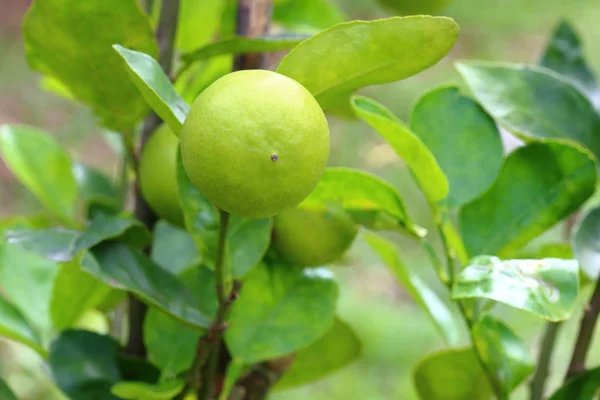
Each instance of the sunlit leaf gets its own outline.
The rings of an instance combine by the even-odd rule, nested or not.
[[[182,51],[190,51],[204,44],[209,41],[218,29],[223,11],[228,1],[226,0],[181,0],[180,5],[179,16],[177,24],[176,43],[177,48]]]
[[[444,199],[448,194],[449,188],[448,181],[435,158],[423,142],[401,121],[382,105],[373,100],[363,96],[354,96],[351,101],[352,106],[357,115],[366,122],[382,136],[393,148],[408,166],[430,203],[434,204]]]
[[[356,21],[340,24],[317,34],[294,48],[281,62],[276,71],[297,80],[312,93],[325,110],[335,102],[337,98],[346,96],[362,87],[396,81],[412,76],[435,64],[443,58],[453,46],[458,36],[458,27],[453,20],[445,17],[415,16],[406,18],[397,17],[372,21]]]
[[[74,2],[67,0],[35,0],[23,22],[23,33],[27,58],[31,67],[35,70],[55,78],[64,85],[75,98],[93,108],[106,127],[121,132],[129,132],[148,113],[148,107],[134,86],[129,80],[124,66],[111,46],[118,44],[155,56],[158,52],[158,47],[149,21],[136,0],[88,0],[84,2]]]
[[[64,262],[69,261],[73,258],[75,245],[78,235],[77,231],[61,228],[52,228],[43,230],[10,230],[4,233],[4,237],[9,244],[18,246],[30,252],[35,253],[49,260],[60,262]]]
[[[459,215],[461,233],[467,250],[470,256],[485,254],[509,256],[533,239],[581,207],[590,196],[594,193],[597,179],[597,168],[590,154],[579,148],[563,143],[550,142],[546,143],[534,142],[511,153],[506,160],[497,179],[489,190],[481,196],[463,207]]]
[[[291,0],[279,2],[275,4],[273,12],[273,21],[281,24],[290,29],[303,32],[317,32],[344,21],[344,17],[333,1],[329,0]]]
[[[79,162],[75,162],[72,168],[73,175],[78,187],[79,195],[87,207],[97,203],[115,210],[119,210],[121,201],[118,191],[110,179],[99,171]]]
[[[164,269],[176,275],[177,275],[189,267],[194,264],[200,264],[200,257],[196,246],[191,236],[184,230],[174,226],[164,220],[160,220],[155,226],[154,230],[151,254],[151,259]]]
[[[172,380],[156,384],[151,384],[143,382],[135,382],[129,381],[119,382],[111,388],[111,393],[122,399],[143,400],[168,400],[172,399],[183,389],[184,383],[182,380]]]
[[[485,298],[497,301],[529,312],[552,321],[560,321],[569,318],[576,304],[579,288],[578,263],[573,260],[552,259],[534,260],[501,260],[497,257],[487,256],[481,256],[472,260],[470,264],[457,276],[452,292],[453,299],[476,298]]]
[[[43,346],[42,339],[40,333],[33,327],[29,323],[19,310],[0,296],[0,336],[14,340],[24,344],[36,351],[44,357],[46,357],[46,351]],[[1,386],[0,388],[0,394],[2,393]]]

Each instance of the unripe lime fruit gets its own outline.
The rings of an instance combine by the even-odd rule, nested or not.
[[[263,70],[248,70],[231,73],[217,80],[199,95],[192,106],[183,126],[180,136],[183,165],[191,181],[214,205],[231,214],[251,218],[269,217],[299,204],[314,188],[322,176],[329,154],[329,129],[323,112],[314,97],[302,86],[294,80],[274,72]]]
[[[377,0],[381,5],[391,11],[396,12],[402,15],[432,14],[440,11],[449,6],[454,0]]]
[[[142,193],[148,204],[157,215],[176,225],[183,226],[183,216],[179,199],[176,170],[176,160],[179,141],[172,131],[164,125],[155,131],[146,144],[140,158],[139,173],[140,184]]]
[[[337,208],[319,209],[306,209],[297,207],[283,212],[274,218],[274,225],[272,246],[280,257],[289,263],[295,265],[314,266],[326,264],[339,258],[351,245],[357,234],[357,227],[347,213]]]

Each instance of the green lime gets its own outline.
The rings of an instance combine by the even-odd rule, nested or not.
[[[306,89],[294,80],[274,72],[263,70],[248,70],[231,73],[217,80],[197,97],[185,121],[180,136],[183,165],[191,181],[214,205],[231,214],[251,218],[269,217],[299,204],[316,186],[322,175],[329,156],[329,131],[326,118],[318,103]]]
[[[150,138],[145,146],[141,156],[139,170],[141,191],[148,204],[157,215],[176,225],[183,226],[183,216],[180,204],[176,176],[176,160],[179,140],[166,125],[162,125]]]
[[[326,264],[339,258],[351,245],[357,234],[357,227],[347,213],[337,208],[319,209],[306,209],[298,207],[281,213],[274,218],[274,228],[272,245],[280,257],[291,264],[297,265],[314,266]]]

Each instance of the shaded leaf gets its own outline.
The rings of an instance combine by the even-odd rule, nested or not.
[[[236,54],[257,53],[272,52],[286,50],[292,48],[311,36],[305,35],[282,34],[282,35],[273,36],[253,37],[237,36],[226,38],[220,40],[209,44],[199,49],[182,55],[182,61],[189,64],[194,62],[211,58],[217,56],[228,54]]]
[[[77,239],[74,249],[74,254],[77,254],[80,250],[89,249],[102,242],[111,239],[117,239],[132,246],[142,248],[150,243],[150,233],[144,225],[132,216],[127,214],[113,215],[97,213],[86,228]]]
[[[72,167],[72,172],[78,187],[79,195],[87,207],[93,204],[97,203],[115,210],[119,210],[121,202],[119,194],[110,179],[99,171],[79,162],[75,162]]]
[[[43,345],[40,333],[33,327],[29,323],[19,310],[0,296],[0,336],[8,338],[24,344],[39,353],[42,357],[46,357],[47,355]],[[0,384],[0,394],[2,394],[2,388]]]
[[[117,363],[122,379],[132,381],[138,381],[150,383],[154,383],[158,381],[160,376],[160,372],[157,367],[156,367],[148,361],[142,358],[137,357],[124,354],[123,352],[119,352],[117,356]]]
[[[176,277],[152,262],[139,251],[132,249],[121,243],[101,243],[93,249],[93,256],[89,253],[85,253],[82,262],[82,268],[111,286],[133,292],[145,301],[157,307],[178,319],[194,327],[207,328],[210,324],[210,320],[207,316],[200,312],[196,301],[191,294]]]
[[[445,340],[450,345],[456,345],[460,339],[460,331],[451,312],[448,307],[438,296],[435,292],[428,287],[426,283],[404,265],[399,256],[398,249],[393,243],[382,237],[372,232],[363,231],[361,235],[366,242],[381,259],[411,296],[417,304],[425,310],[428,314]]]
[[[469,255],[489,254],[507,256],[518,250],[530,241],[581,207],[594,192],[597,178],[597,168],[591,155],[578,148],[562,143],[550,142],[546,143],[534,142],[511,153],[507,158],[497,179],[489,190],[481,196],[463,207],[459,216],[461,233]]]
[[[114,45],[113,48],[121,57],[125,63],[129,76],[146,101],[152,108],[178,137],[181,130],[182,125],[189,111],[189,106],[179,95],[157,61],[147,54],[137,51],[130,50],[118,45]]]
[[[513,133],[530,140],[557,139],[566,139],[578,142],[590,150],[598,158],[600,154],[600,116],[586,97],[573,85],[563,77],[547,69],[535,66],[506,64],[483,62],[470,62],[468,63],[459,63],[457,67],[478,101],[499,123]]]
[[[535,369],[535,365],[533,360],[525,343],[505,324],[501,321],[486,314],[473,328],[474,346],[477,348],[481,358],[488,368],[492,372],[504,395],[508,398],[509,394],[525,380]]]
[[[47,208],[64,222],[71,223],[75,212],[75,203],[77,196],[77,187],[72,171],[72,162],[67,152],[47,133],[38,129],[24,126],[16,126],[2,125],[0,129],[0,154],[5,163],[21,183],[37,197]]]
[[[180,380],[173,380],[156,384],[151,384],[143,382],[135,382],[129,381],[119,382],[110,389],[112,393],[122,399],[145,400],[169,400],[175,397],[183,388],[184,382]]]
[[[186,231],[171,224],[164,220],[160,220],[155,226],[154,230],[151,254],[152,260],[164,269],[173,274],[177,275],[192,265],[201,263],[200,257],[193,239]]]
[[[249,219],[232,216],[227,234],[227,257],[226,261],[231,269],[232,278],[240,278],[244,276],[254,267],[260,262],[268,250],[271,239],[272,221],[270,218],[257,219]],[[210,259],[214,259],[217,250],[215,246]]]
[[[435,64],[445,56],[457,40],[458,34],[458,27],[452,19],[442,17],[416,16],[403,18],[397,17],[372,21],[356,21],[340,24],[317,34],[294,48],[282,61],[277,69],[278,72],[296,80],[309,90],[325,110],[339,98],[347,95],[363,87],[397,81],[411,76]]]
[[[355,221],[369,228],[379,230],[397,230],[405,232],[415,237],[421,237],[426,233],[423,228],[416,226],[409,218],[403,201],[398,193],[389,183],[378,177],[363,171],[345,168],[327,168],[320,182],[310,195],[300,205],[305,208],[318,207],[323,208],[329,202],[337,203],[352,216]]]
[[[118,400],[110,392],[111,386],[122,379],[116,362],[118,343],[109,337],[86,331],[76,330],[70,330],[62,333],[53,343],[50,350],[49,362],[54,381],[62,391],[72,400]]]
[[[362,351],[362,343],[350,326],[345,322],[336,317],[333,325],[325,335],[308,347],[299,351],[295,354],[292,366],[288,369],[283,377],[276,385],[276,389],[285,389],[306,384],[322,378],[337,371],[347,365],[358,359]]]
[[[485,191],[495,179],[503,162],[503,147],[499,131],[494,121],[476,102],[461,94],[456,86],[446,86],[429,91],[419,99],[411,113],[410,126],[412,130],[432,153],[448,180],[450,192],[447,199],[448,206],[457,207],[473,199]]]
[[[158,49],[149,20],[144,14],[136,0],[92,0],[74,3],[68,0],[35,0],[23,22],[23,30],[27,59],[33,69],[47,75],[52,76],[62,83],[76,99],[92,107],[107,128],[122,132],[129,132],[147,113],[148,109],[144,101],[128,78],[124,67],[110,46],[116,43],[154,56],[158,54]]]
[[[321,30],[326,29],[336,24],[343,22],[344,18],[341,12],[331,0],[291,0],[278,3],[280,4],[275,4],[273,12],[273,21],[281,24],[290,29],[305,32],[317,32]]]
[[[477,357],[471,348],[464,348],[439,351],[427,356],[418,363],[414,371],[414,380],[420,399],[425,400],[489,400],[494,395],[486,375],[478,361]]]
[[[452,299],[475,298],[485,298],[493,300],[527,311],[551,321],[560,321],[569,318],[576,304],[579,287],[578,263],[573,260],[552,259],[534,260],[501,260],[497,257],[487,256],[479,256],[472,261],[458,276],[452,289]]]
[[[448,194],[449,188],[447,179],[434,156],[420,139],[401,121],[382,105],[373,100],[363,96],[354,96],[351,101],[352,106],[358,116],[366,122],[382,136],[405,162],[430,203],[434,204],[444,199]]]
[[[16,396],[14,394],[5,382],[1,379],[0,380],[0,398],[4,399],[5,400],[17,400]]]
[[[573,240],[573,250],[583,272],[592,280],[596,280],[600,274],[600,207],[595,207],[588,212],[578,223],[574,231]]]
[[[261,264],[248,275],[239,299],[233,305],[229,318],[230,327],[225,334],[226,342],[233,358],[246,363],[251,363],[275,358],[308,346],[327,332],[333,322],[338,289],[332,273],[327,268],[304,268],[280,265],[272,266]]]
[[[598,368],[591,369],[578,375],[569,381],[556,391],[548,400],[593,400],[597,399],[598,392],[600,389],[600,367]]]
[[[39,255],[46,259],[58,262],[63,262],[70,261],[74,255],[75,243],[78,237],[78,232],[73,230],[61,228],[53,228],[41,230],[10,230],[4,233],[4,237],[9,244],[18,246],[28,251]]]
[[[155,308],[150,308],[145,318],[143,334],[149,360],[161,369],[161,374],[163,378],[173,377],[182,372],[186,371],[191,365],[196,353],[196,349],[201,332],[194,328],[184,325],[177,320]]]

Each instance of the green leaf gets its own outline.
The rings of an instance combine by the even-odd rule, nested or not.
[[[378,177],[362,171],[345,168],[327,168],[320,182],[310,195],[300,204],[304,208],[324,208],[328,202],[338,203],[352,216],[355,221],[369,228],[379,230],[396,230],[404,232],[417,238],[422,236],[427,232],[422,228],[416,226],[409,218],[403,201],[398,193],[389,183]]]
[[[600,367],[598,368],[591,369],[578,375],[566,383],[551,396],[548,400],[593,400],[597,399],[598,391],[600,388]]]
[[[132,249],[121,243],[107,242],[96,246],[93,250],[93,256],[89,253],[85,253],[82,262],[82,268],[111,286],[116,288],[125,289],[136,294],[143,300],[157,307],[181,321],[193,326],[206,329],[210,324],[210,319],[199,310],[196,299],[191,294],[176,277],[154,263],[139,251]]]
[[[77,239],[74,248],[74,254],[86,249],[89,249],[102,242],[112,239],[116,239],[127,244],[141,249],[150,243],[150,233],[144,225],[132,216],[127,214],[117,215],[113,215],[98,213],[91,221],[87,227]]]
[[[136,0],[91,0],[74,4],[68,0],[35,0],[23,22],[23,30],[27,59],[31,67],[35,70],[55,78],[64,85],[75,98],[93,108],[107,128],[121,132],[130,132],[147,113],[147,106],[135,87],[129,80],[125,69],[119,58],[110,47],[114,44],[120,44],[154,56],[158,54],[158,49],[149,20],[144,14]]]
[[[115,290],[95,277],[86,272],[81,270],[79,260],[66,263],[61,265],[54,282],[53,291],[50,306],[50,313],[55,328],[59,330],[64,330],[73,326],[86,311],[98,307],[112,295]]]
[[[498,122],[510,131],[529,140],[566,139],[578,142],[590,150],[598,158],[600,154],[600,116],[585,95],[565,78],[547,69],[536,66],[483,62],[458,63],[457,68],[480,103]]]
[[[45,358],[47,355],[43,345],[40,333],[33,327],[29,323],[19,310],[0,296],[0,336],[11,339],[26,345],[37,352]],[[2,394],[2,389],[0,384],[0,394]]]
[[[177,320],[155,308],[150,308],[145,318],[143,334],[149,360],[161,369],[161,373],[163,378],[173,377],[182,372],[186,371],[191,365],[195,355],[200,333],[197,329],[184,325]]]
[[[112,386],[122,379],[116,360],[118,348],[118,343],[109,337],[86,331],[70,330],[62,333],[52,344],[50,351],[49,363],[54,381],[58,386],[71,400],[119,400],[109,392]]]
[[[269,265],[261,264],[248,275],[239,299],[234,303],[229,318],[230,326],[225,334],[226,342],[233,358],[246,363],[251,363],[276,358],[306,347],[326,333],[333,323],[338,290],[337,284],[333,278],[333,274],[327,268],[305,268],[282,265]]]
[[[596,280],[600,275],[600,207],[597,206],[589,211],[578,223],[574,231],[573,240],[573,250],[583,272],[592,280]]]
[[[17,400],[16,396],[14,394],[8,385],[1,379],[0,380],[0,397],[4,400]]]
[[[345,322],[336,317],[333,325],[325,335],[308,347],[299,351],[295,354],[292,366],[288,369],[283,377],[276,385],[276,389],[285,389],[306,384],[322,378],[335,372],[359,358],[362,351],[362,343],[350,326]]]
[[[200,264],[200,257],[193,239],[185,230],[178,228],[164,220],[160,220],[155,226],[151,252],[151,259],[161,267],[174,275],[178,275],[192,265]]]
[[[77,186],[72,173],[72,162],[67,152],[47,133],[38,129],[24,126],[16,126],[2,125],[0,129],[0,155],[14,175],[52,212],[64,222],[72,224],[75,212],[75,204],[77,196]]]
[[[434,204],[442,200],[448,195],[449,189],[448,181],[434,156],[420,139],[401,121],[382,105],[373,100],[363,96],[354,96],[350,101],[356,114],[380,134],[406,163],[430,203]]]
[[[591,100],[597,104],[600,94],[600,88],[593,72],[586,61],[580,38],[577,33],[569,23],[563,20],[555,28],[551,38],[540,61],[540,65],[553,70],[568,78],[585,93],[589,96]]]
[[[221,77],[231,72],[233,61],[233,55],[225,55],[212,58],[203,62],[196,63],[186,70],[182,70],[175,83],[175,86],[177,90],[187,102],[192,103],[200,93],[215,81]]]
[[[490,400],[493,396],[493,392],[486,375],[478,361],[477,357],[471,348],[445,350],[430,354],[419,362],[414,371],[414,380],[420,399],[425,400]]]
[[[176,45],[179,50],[186,52],[194,49],[204,44],[211,39],[219,27],[221,16],[228,1],[224,0],[181,0],[180,4],[179,17],[177,24]]]
[[[597,178],[597,168],[590,154],[580,149],[564,143],[549,142],[545,143],[534,142],[511,153],[507,158],[497,179],[489,190],[481,196],[463,207],[459,216],[461,232],[467,252],[472,256],[486,254],[508,256],[521,248],[530,241],[580,208],[594,192]]]
[[[120,56],[124,62],[130,78],[147,102],[161,119],[166,122],[170,129],[178,136],[184,121],[189,111],[189,106],[179,95],[157,61],[147,54],[141,52],[130,50],[119,45],[114,45],[113,48]]]
[[[449,207],[457,207],[472,200],[485,191],[495,179],[503,163],[503,147],[499,131],[493,119],[474,101],[460,93],[457,87],[445,86],[429,91],[420,98],[411,113],[410,126],[412,130],[432,153],[448,180],[450,187],[447,203]]]
[[[122,379],[130,381],[138,381],[150,383],[154,383],[158,381],[160,377],[160,372],[157,367],[156,367],[148,361],[142,358],[137,357],[124,354],[124,352],[119,352],[117,356],[117,364],[122,377]]]
[[[69,261],[73,258],[75,245],[78,235],[77,231],[61,228],[52,228],[43,230],[10,230],[5,233],[4,237],[9,244],[18,246],[28,251],[39,255],[46,259],[58,262],[64,262]]]
[[[426,311],[442,336],[449,345],[455,345],[459,342],[461,334],[453,316],[447,305],[441,300],[435,292],[428,287],[426,283],[410,270],[406,267],[400,258],[398,249],[393,243],[382,237],[372,232],[364,231],[361,234],[364,240],[381,259],[411,296],[417,304]]]
[[[294,48],[280,63],[277,72],[295,79],[309,90],[325,110],[335,102],[337,98],[346,96],[362,87],[396,81],[412,76],[434,65],[446,55],[456,42],[458,35],[458,27],[452,19],[441,17],[416,16],[403,18],[397,17],[372,21],[356,21],[340,24],[317,34]]]
[[[106,176],[99,171],[79,162],[75,162],[72,167],[72,172],[78,188],[80,198],[82,199],[86,207],[97,203],[115,210],[120,209],[121,201],[116,188],[107,176]]]
[[[509,394],[525,380],[535,369],[535,365],[533,360],[525,343],[505,324],[501,321],[486,314],[473,328],[474,346],[477,348],[482,360],[492,372],[504,395],[508,398]]]
[[[452,290],[452,299],[477,298],[485,298],[493,300],[527,311],[551,321],[561,321],[569,318],[576,304],[579,287],[578,263],[573,260],[552,259],[534,260],[504,260],[491,256],[479,256],[473,260],[458,276]]]
[[[268,250],[271,239],[272,221],[270,218],[257,219],[249,219],[232,216],[227,234],[227,250],[226,261],[231,269],[232,278],[240,278],[244,276],[254,267],[260,262]],[[216,255],[216,247],[211,256],[212,260]]]
[[[143,382],[133,382],[129,381],[119,382],[111,388],[111,393],[122,399],[145,400],[170,400],[180,393],[184,386],[184,382],[181,380],[173,380],[157,384],[150,384]]]
[[[218,56],[228,54],[235,54],[258,53],[273,52],[287,50],[294,47],[304,40],[311,36],[305,35],[282,34],[275,36],[252,37],[237,36],[226,38],[220,40],[209,44],[199,49],[182,55],[182,61],[188,64]]]
[[[336,24],[343,22],[344,18],[341,12],[331,0],[289,0],[275,5],[273,12],[273,21],[295,31],[310,32],[317,32],[321,30],[326,29]]]

